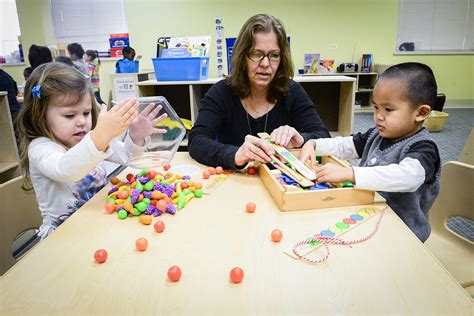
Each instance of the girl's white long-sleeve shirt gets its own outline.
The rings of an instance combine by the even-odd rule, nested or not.
[[[123,143],[115,138],[109,145],[107,151],[103,152],[97,149],[88,133],[79,143],[68,150],[63,146],[46,137],[37,138],[30,143],[28,152],[30,176],[43,219],[43,223],[39,230],[39,236],[44,239],[56,228],[99,191],[106,183],[107,175],[103,160],[107,160],[120,164],[126,164],[129,156],[133,154],[137,154],[144,151],[144,147],[136,146],[128,135]]]

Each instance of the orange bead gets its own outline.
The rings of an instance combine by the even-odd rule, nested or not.
[[[131,212],[133,209],[133,205],[132,203],[128,201],[124,201],[123,206],[126,211]]]
[[[215,170],[216,172],[216,174],[222,174],[223,172],[223,168],[221,166],[217,166]]]
[[[157,206],[158,210],[162,211],[162,212],[166,210],[167,206],[167,204],[163,199],[158,201],[157,200],[156,208]]]
[[[214,175],[216,172],[215,168],[211,167],[208,169],[208,170],[210,174],[210,175]]]
[[[109,213],[113,213],[116,209],[116,207],[114,203],[110,202],[106,202],[104,206],[105,210]]]
[[[254,213],[256,209],[256,206],[254,202],[248,202],[246,205],[246,211],[249,213]]]
[[[148,243],[147,239],[143,238],[138,238],[135,243],[137,251],[145,251],[147,249]]]
[[[282,238],[282,232],[278,229],[274,229],[271,233],[271,237],[274,242],[280,242]]]
[[[205,179],[209,179],[210,175],[210,172],[207,170],[206,169],[203,173],[203,178]]]
[[[120,199],[126,199],[129,195],[129,191],[125,190],[121,190],[118,194],[117,197]]]

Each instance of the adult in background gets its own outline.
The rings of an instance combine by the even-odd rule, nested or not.
[[[53,60],[51,52],[49,48],[45,46],[41,46],[33,44],[34,45],[31,45],[29,49],[28,58],[30,65],[32,69],[30,70],[32,71],[40,65],[45,63],[52,62]]]
[[[255,161],[266,163],[271,161],[269,156],[275,152],[268,143],[257,137],[258,132],[268,132],[275,143],[290,149],[301,147],[308,139],[330,137],[329,133],[316,111],[315,106],[301,85],[292,80],[294,69],[286,33],[280,21],[271,15],[259,14],[248,19],[242,27],[233,49],[232,60],[232,75],[212,86],[203,98],[197,119],[189,136],[189,153],[198,162],[212,166],[221,166],[226,169],[240,169],[245,167],[248,162]]]

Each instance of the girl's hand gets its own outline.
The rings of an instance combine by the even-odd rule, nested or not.
[[[309,159],[311,163],[313,170],[316,169],[317,165],[316,156],[316,142],[313,140],[308,140],[304,145],[301,150],[299,157],[299,160],[303,163],[304,163]]]
[[[302,147],[304,141],[303,137],[299,134],[297,130],[291,126],[285,125],[286,126],[281,126],[276,129],[271,133],[270,138],[275,144],[282,146],[289,149]]]
[[[97,123],[95,127],[91,132],[91,137],[98,150],[105,151],[112,139],[122,134],[128,127],[131,122],[135,119],[137,110],[139,103],[134,97],[121,102],[108,111],[106,105],[101,105],[101,109],[99,114]]]
[[[355,182],[353,169],[350,167],[342,167],[331,163],[327,163],[316,168],[317,180],[319,182],[325,182],[338,183],[346,181]]]
[[[139,115],[130,123],[129,130],[130,136],[132,140],[136,145],[143,146],[145,143],[145,138],[153,134],[164,134],[168,131],[165,129],[160,129],[155,127],[157,123],[163,120],[167,117],[167,114],[165,113],[156,118],[156,116],[162,108],[161,104],[155,107],[155,103],[150,103],[145,109],[141,111]]]
[[[266,163],[271,162],[270,155],[276,154],[274,148],[264,140],[248,134],[245,138],[245,141],[236,153],[234,161],[236,166],[242,166],[247,163],[251,161],[258,161],[262,163]]]

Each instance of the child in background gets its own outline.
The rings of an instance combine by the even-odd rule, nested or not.
[[[67,45],[67,49],[71,59],[74,64],[75,67],[82,73],[87,76],[89,76],[88,73],[87,65],[85,63],[83,59],[84,51],[83,46],[78,43],[72,43]]]
[[[24,106],[18,117],[18,124],[21,140],[20,154],[22,167],[25,171],[23,189],[28,190],[34,189],[43,219],[43,223],[38,234],[42,239],[46,237],[106,184],[106,171],[103,160],[108,160],[125,165],[130,155],[142,152],[149,135],[156,133],[164,133],[165,130],[155,128],[156,124],[165,118],[165,114],[155,118],[161,107],[150,104],[137,116],[136,111],[138,104],[137,99],[128,99],[123,101],[109,111],[102,104],[99,115],[91,87],[81,73],[75,69],[62,63],[55,62],[42,65],[35,69],[26,83]],[[126,131],[128,126],[129,130],[123,143],[116,138]]]
[[[88,75],[90,76],[96,100],[99,104],[104,104],[104,103],[101,98],[100,93],[100,81],[99,72],[101,63],[99,58],[98,57],[98,52],[93,50],[87,50],[85,53],[85,60],[88,70]]]
[[[33,70],[32,67],[27,67],[23,70],[23,74],[25,82],[26,82],[26,81],[31,74]]]
[[[364,133],[358,133],[349,137],[339,137],[328,139],[309,140],[303,147],[300,156],[301,162],[310,159],[316,170],[318,182],[335,182],[352,181],[357,189],[377,190],[386,200],[388,204],[423,243],[429,237],[431,230],[428,217],[428,212],[439,192],[440,158],[437,146],[431,135],[422,125],[428,116],[435,102],[437,93],[437,85],[432,71],[427,65],[411,62],[395,65],[387,69],[380,77],[374,88],[373,97],[375,127]],[[359,167],[345,168],[329,163],[316,168],[314,155],[334,155],[342,159],[361,159]]]
[[[122,61],[133,61],[135,58],[135,50],[131,47],[125,47],[122,51],[123,59],[117,61],[115,66],[116,70],[116,73],[121,73],[120,66],[119,66]]]

